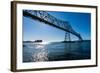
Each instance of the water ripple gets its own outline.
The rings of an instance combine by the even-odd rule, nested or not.
[[[36,50],[35,54],[34,52],[32,56],[33,60],[33,61],[37,62],[38,61],[48,61],[48,54],[46,46],[41,44],[38,44],[38,46],[37,44],[35,48]]]

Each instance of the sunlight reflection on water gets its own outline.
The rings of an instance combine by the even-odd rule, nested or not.
[[[47,61],[48,59],[47,55],[48,55],[47,49],[45,45],[38,44],[37,46],[36,44],[35,50],[36,48],[36,52],[32,54],[33,61]]]

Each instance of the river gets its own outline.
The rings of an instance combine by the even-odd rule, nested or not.
[[[35,43],[29,42],[31,43],[27,42],[29,43],[25,42],[23,44],[23,62],[39,62],[44,61],[42,62],[47,61],[56,61],[67,60],[65,61],[70,60],[78,60],[87,59],[91,59],[91,41],[89,40],[86,40],[79,42],[80,41],[76,42],[78,41],[74,42],[76,41],[72,42],[74,41],[70,42],[52,42],[47,44]]]

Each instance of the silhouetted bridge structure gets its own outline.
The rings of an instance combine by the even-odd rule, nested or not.
[[[70,41],[71,37],[70,39],[70,33],[78,37],[81,42],[82,38],[80,34],[75,31],[69,23],[70,22],[60,20],[46,12],[46,11],[32,10],[23,10],[23,15],[30,18],[38,20],[41,22],[43,22],[57,28],[62,30],[66,32],[65,35],[65,40],[63,41],[68,41],[66,40]]]

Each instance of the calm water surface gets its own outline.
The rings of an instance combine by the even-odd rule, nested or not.
[[[54,61],[69,60],[77,60],[86,59],[90,59],[91,57],[91,47],[90,43],[92,42],[89,41],[84,41],[80,42],[69,42],[65,43],[59,42],[55,42],[47,44],[35,43],[28,42],[27,44],[27,42],[25,43],[24,41],[23,46],[23,62],[32,62],[47,61]]]

